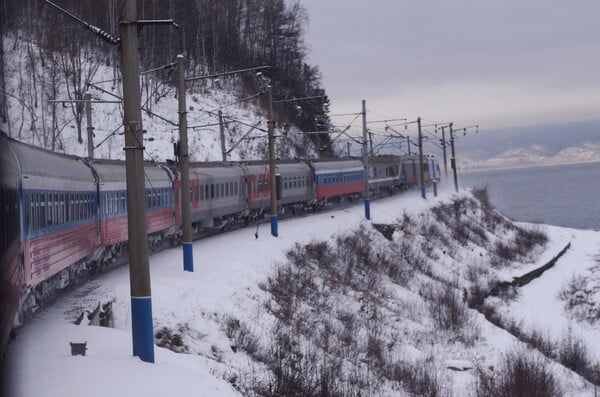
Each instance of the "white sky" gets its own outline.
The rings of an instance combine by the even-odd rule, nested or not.
[[[478,124],[484,128],[494,128],[598,119],[600,114],[600,31],[597,20],[600,10],[600,2],[596,0],[561,1],[555,0],[491,0],[479,1],[457,0],[372,0],[301,0],[309,15],[309,25],[306,38],[311,62],[321,69],[323,83],[332,101],[332,114],[360,111],[362,98],[366,100],[370,118],[406,117],[414,120],[418,115],[431,122],[454,121],[456,125]]]

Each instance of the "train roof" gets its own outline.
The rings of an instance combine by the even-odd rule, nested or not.
[[[126,182],[126,162],[119,160],[109,160],[95,159],[89,162],[89,163],[96,173],[101,183],[108,182]],[[144,172],[146,180],[146,184],[159,182],[170,182],[171,178],[168,172],[156,163],[148,162],[144,162]]]
[[[30,145],[0,134],[3,147],[7,147],[13,152],[17,159],[19,172],[24,176],[29,175],[43,177],[50,177],[78,181],[93,181],[93,177],[89,168],[82,162],[80,157],[65,154],[57,153]]]
[[[364,166],[362,162],[357,160],[349,159],[341,161],[324,161],[314,162],[313,165],[315,172],[321,172],[344,171],[353,171],[364,170]]]

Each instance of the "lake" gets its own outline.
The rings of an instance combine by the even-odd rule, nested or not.
[[[487,171],[477,172],[459,173],[459,186],[464,187],[487,187],[489,195],[493,203],[503,214],[516,221],[535,222],[575,228],[600,230],[600,163],[595,163]]]

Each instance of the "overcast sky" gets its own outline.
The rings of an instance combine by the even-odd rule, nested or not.
[[[360,111],[362,99],[366,99],[369,119],[399,117],[415,118],[419,116],[430,122],[454,121],[456,125],[479,124],[482,129],[600,119],[600,0],[410,0],[301,0],[310,15],[306,39],[311,63],[318,65],[322,73],[322,80],[332,103],[332,114]]]

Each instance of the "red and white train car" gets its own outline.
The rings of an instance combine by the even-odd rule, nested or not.
[[[37,299],[45,297],[47,291],[57,288],[61,288],[69,282],[69,274],[68,267],[90,256],[99,245],[99,239],[96,215],[97,195],[95,180],[89,167],[78,158],[54,153],[12,141],[11,148],[18,160],[18,174],[20,179],[21,209],[21,233],[23,257],[22,279],[25,292],[34,288]],[[47,285],[47,280],[60,273],[59,277],[52,279],[56,286]]]
[[[99,208],[98,215],[101,233],[101,244],[106,247],[119,244],[128,241],[126,168],[124,162],[111,160],[97,160],[90,164],[98,180]],[[165,168],[147,163],[144,168],[145,182],[145,203],[147,211],[147,233],[151,234],[171,228],[174,224],[172,178],[170,174]]]
[[[20,177],[18,157],[10,147],[14,144],[0,133],[0,357],[2,357],[18,307],[20,292],[20,276],[22,253],[21,224],[21,214],[19,213]]]

